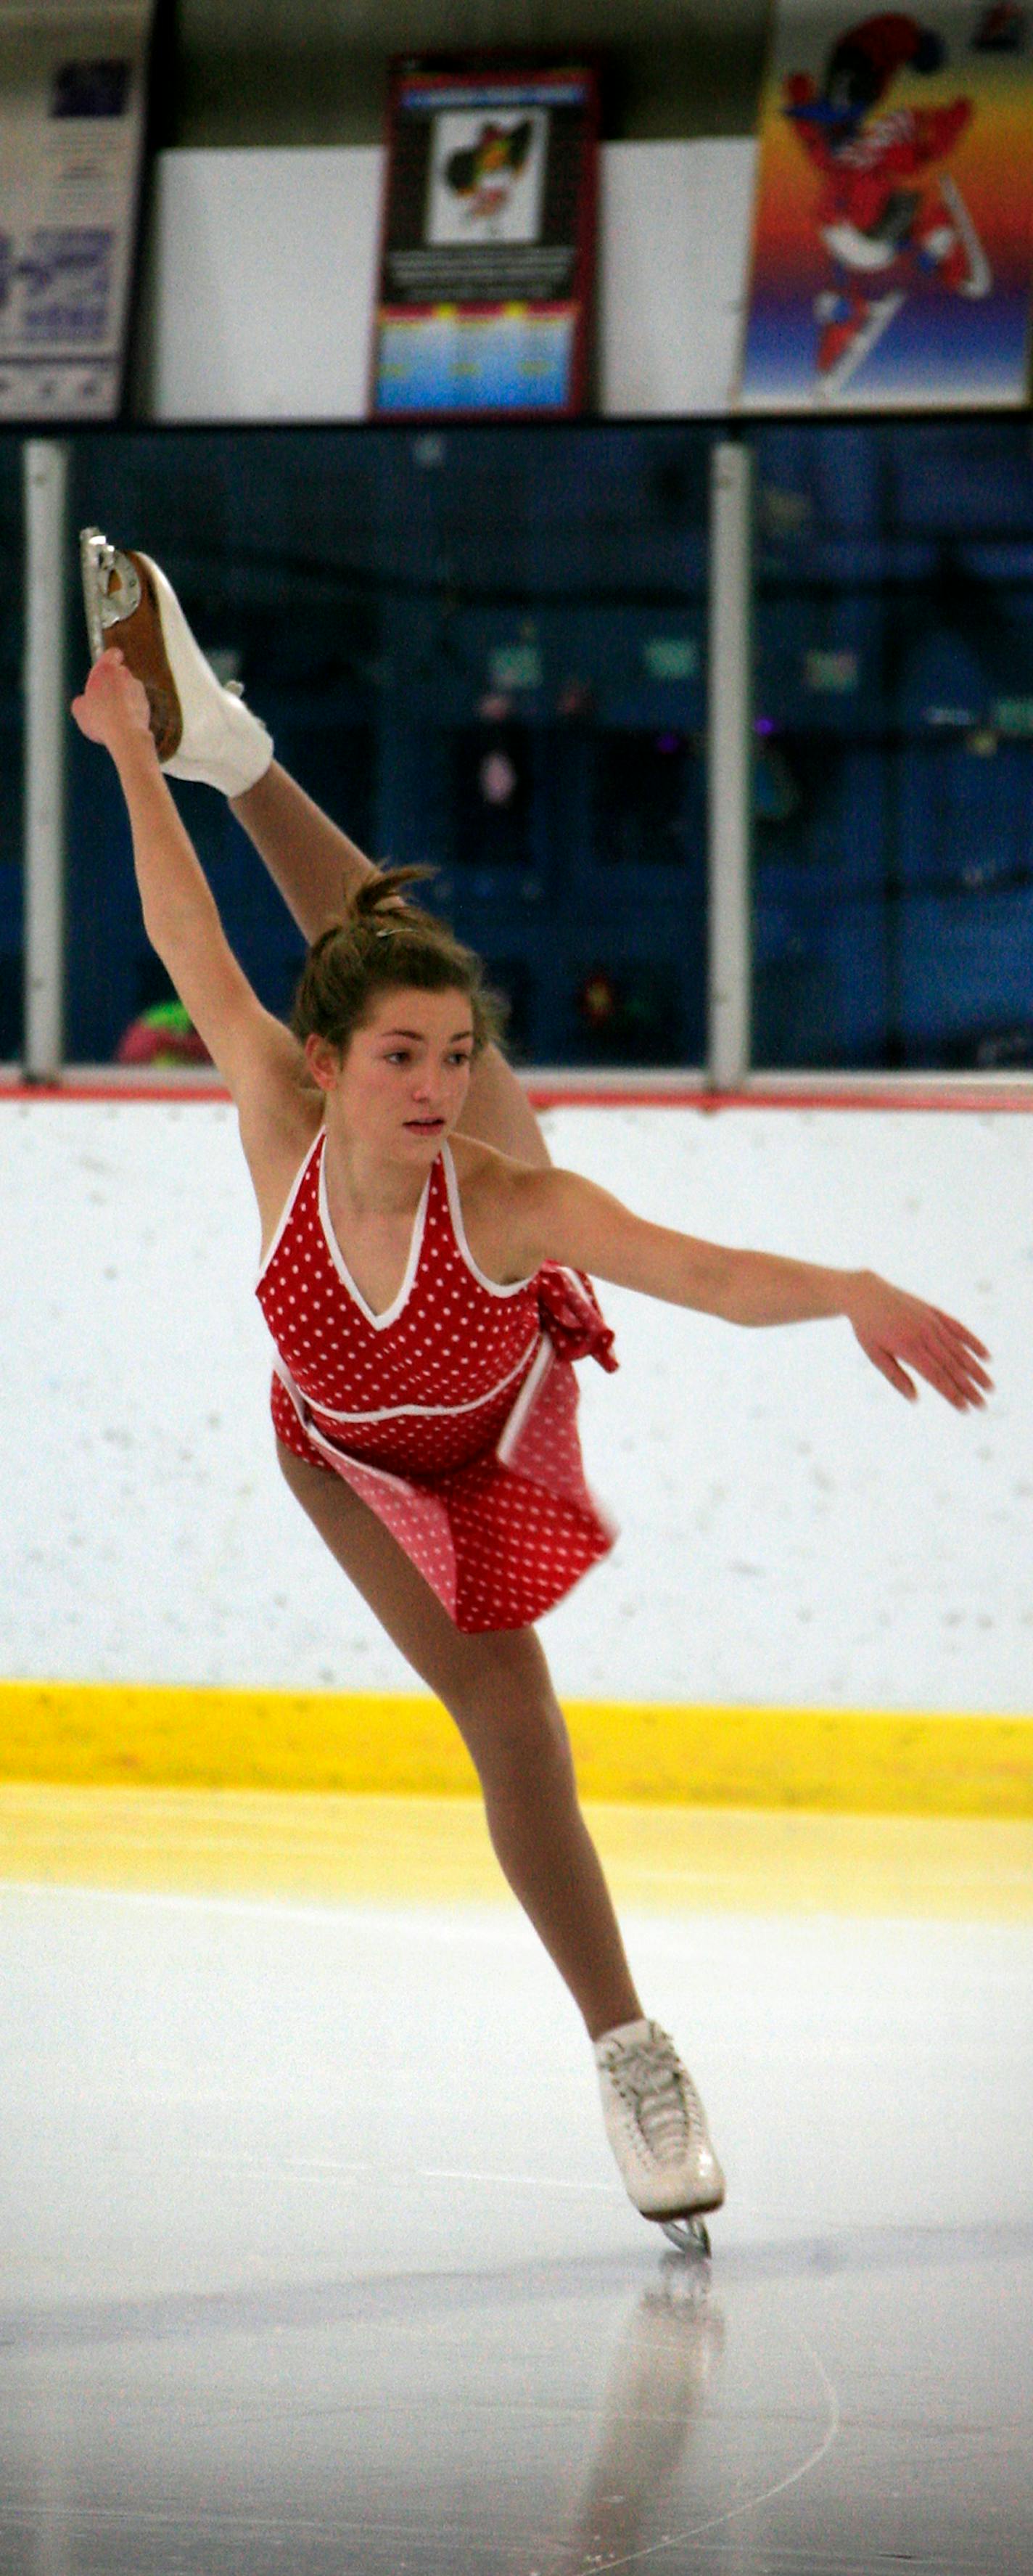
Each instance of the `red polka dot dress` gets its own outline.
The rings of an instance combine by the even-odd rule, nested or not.
[[[613,1370],[612,1335],[583,1276],[550,1262],[528,1281],[500,1287],[479,1272],[467,1245],[454,1163],[447,1143],[431,1168],[417,1213],[406,1274],[392,1306],[376,1315],[352,1280],[334,1233],[328,1205],[322,1129],[300,1171],[258,1282],[257,1295],[276,1346],[271,1409],[278,1436],[299,1458],[342,1477],[392,1532],[462,1632],[524,1628],[539,1618],[611,1547],[616,1533],[586,1485],[576,1423],[578,1392],[571,1361],[589,1355]]]

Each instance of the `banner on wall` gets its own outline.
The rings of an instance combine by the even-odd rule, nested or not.
[[[396,71],[390,93],[386,176],[370,405],[375,413],[463,417],[516,412],[526,415],[577,413],[587,401],[596,224],[598,108],[596,73],[590,68],[495,72],[473,67],[457,70],[429,63]]]
[[[0,419],[63,421],[111,417],[121,408],[137,230],[153,0],[104,0],[104,5],[83,6],[83,0],[0,0]]]
[[[1010,0],[928,0],[914,12],[865,13],[838,0],[777,0],[773,40],[762,101],[758,182],[739,398],[748,409],[940,407],[1021,404],[1027,393],[1033,227],[1033,11]]]

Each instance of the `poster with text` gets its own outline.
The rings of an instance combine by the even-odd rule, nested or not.
[[[914,12],[864,13],[832,0],[778,0],[772,50],[762,103],[757,197],[739,395],[745,409],[884,409],[1021,404],[1027,393],[1033,225],[1033,27],[1030,8],[1004,0],[932,0]]]
[[[121,405],[137,227],[146,103],[146,73],[154,0],[109,0],[107,5],[83,6],[81,0],[0,0],[0,419],[67,421],[114,416]]]
[[[594,269],[598,111],[595,75],[591,68],[499,73],[426,66],[397,73],[391,92],[385,196],[370,405],[374,413],[460,417],[517,412],[526,415],[578,412],[587,400]]]

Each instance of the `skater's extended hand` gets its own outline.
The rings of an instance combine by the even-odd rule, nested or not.
[[[909,1400],[917,1400],[917,1389],[902,1362],[922,1377],[959,1411],[982,1407],[993,1382],[979,1363],[989,1357],[984,1345],[958,1320],[891,1285],[872,1272],[861,1273],[847,1310],[856,1338],[873,1365]]]
[[[118,647],[108,647],[91,669],[82,693],[72,701],[71,712],[84,736],[108,748],[112,755],[150,735],[150,715],[146,692],[141,682],[131,674]]]

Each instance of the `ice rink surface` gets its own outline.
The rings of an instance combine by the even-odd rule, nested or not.
[[[0,2570],[14,2576],[583,2576],[609,2567],[842,2576],[906,2567],[922,2576],[1024,2576],[1033,2564],[1033,1909],[999,1920],[894,1915],[740,1905],[624,1915],[646,2008],[675,2030],[702,2089],[730,2186],[710,2265],[677,2257],[627,2203],[602,2138],[591,2056],[564,1992],[514,1907],[475,1902],[410,1906],[11,1882],[2,1895],[3,2028]]]

